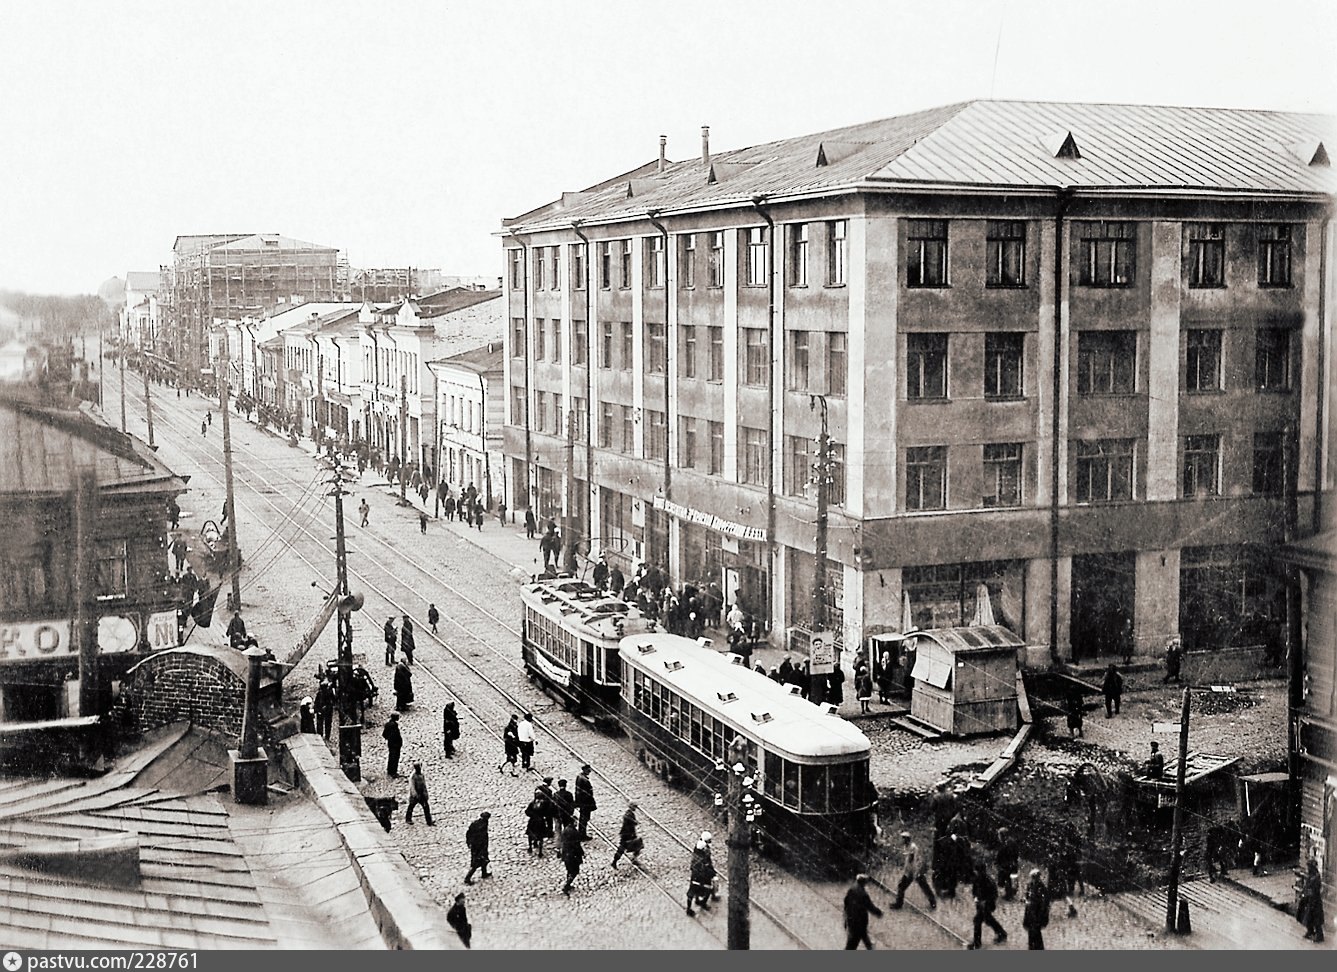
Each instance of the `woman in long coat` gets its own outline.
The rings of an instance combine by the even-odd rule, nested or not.
[[[413,656],[416,646],[413,623],[406,614],[402,619],[400,634],[400,648],[404,655],[408,665],[413,665]]]
[[[414,700],[411,671],[402,659],[396,666],[394,676],[394,690],[396,698],[396,710],[403,712]]]
[[[513,714],[503,732],[504,761],[498,765],[499,773],[504,772],[505,765],[510,764],[513,776],[518,776],[517,763],[519,752],[518,718]]]
[[[525,813],[527,818],[526,835],[528,842],[528,852],[532,853],[537,849],[538,857],[543,858],[543,843],[548,837],[548,812],[547,799],[540,789],[536,789],[533,799],[526,808]]]

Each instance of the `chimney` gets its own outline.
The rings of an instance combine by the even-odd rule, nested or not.
[[[666,166],[666,151],[667,135],[659,135],[659,148],[658,171],[663,172]]]
[[[710,164],[709,135],[709,126],[702,126],[701,132],[702,136],[702,156],[703,166],[708,168]]]

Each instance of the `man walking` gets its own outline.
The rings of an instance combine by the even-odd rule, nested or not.
[[[533,540],[536,534],[537,524],[532,508],[526,510],[525,517],[525,524],[527,539]]]
[[[1180,684],[1181,678],[1182,643],[1179,637],[1175,636],[1170,638],[1167,643],[1165,659],[1166,669],[1166,674],[1163,680],[1163,684],[1170,681]]]
[[[578,832],[580,840],[585,841],[591,839],[588,833],[588,823],[591,813],[597,809],[590,778],[591,768],[590,764],[584,764],[575,782],[575,789],[574,802],[579,815],[578,824]]]
[[[1123,679],[1114,663],[1109,663],[1102,684],[1102,690],[1104,698],[1107,719],[1120,712],[1121,698],[1123,683]]]
[[[533,719],[532,713],[526,713],[520,721],[517,727],[518,742],[522,768],[528,771],[531,767],[531,762],[535,747],[535,739]]]
[[[619,844],[612,861],[612,867],[616,869],[619,861],[624,854],[631,853],[631,863],[636,864],[644,843],[642,839],[638,837],[637,832],[638,821],[635,812],[639,804],[633,801],[629,803],[623,818],[619,835]]]
[[[444,707],[443,714],[443,738],[445,755],[450,759],[455,753],[455,741],[460,737],[460,729],[458,717],[455,711],[455,702],[447,702]]]
[[[414,808],[421,805],[424,818],[428,826],[434,826],[428,801],[428,794],[421,762],[415,762],[410,784],[410,793],[406,816],[406,824],[413,824],[412,816]]]
[[[1015,896],[1020,863],[1018,842],[1011,836],[1009,828],[1001,826],[998,831],[998,846],[995,859],[997,870],[997,881],[1003,892],[1003,900],[1012,900]]]
[[[370,509],[369,505],[364,497],[361,501],[358,508],[360,519],[360,526],[364,528],[368,526]]]
[[[506,765],[511,765],[511,776],[519,776],[516,765],[520,747],[517,720],[516,716],[512,714],[503,732],[504,759],[498,766],[499,773],[503,773]]]
[[[972,886],[975,908],[973,941],[968,947],[972,949],[981,949],[981,934],[983,925],[987,924],[995,933],[995,943],[1001,943],[1007,940],[1007,934],[994,917],[997,901],[997,886],[989,875],[983,860],[976,863],[974,880]]]
[[[419,511],[420,534],[426,535],[427,531],[428,516],[425,511]]]
[[[387,775],[391,777],[398,777],[398,766],[403,742],[398,713],[391,713],[382,734],[387,746]]]
[[[558,779],[558,789],[552,796],[552,803],[555,814],[555,824],[557,828],[563,828],[574,825],[575,813],[575,799],[567,788],[567,779]]]
[[[406,711],[408,706],[414,701],[414,695],[412,689],[412,678],[411,671],[406,663],[401,660],[395,667],[393,687],[396,698],[396,709],[401,712]]]
[[[562,859],[566,869],[566,880],[562,890],[563,894],[569,896],[574,880],[579,874],[585,855],[583,845],[580,839],[569,839],[564,841],[561,850]]]
[[[396,644],[398,639],[394,624],[394,619],[392,617],[387,619],[383,629],[384,633],[385,649],[385,664],[388,666],[394,666],[396,661]]]
[[[872,901],[866,889],[870,876],[861,873],[856,877],[854,885],[849,888],[844,899],[844,920],[847,931],[846,950],[856,950],[861,942],[869,951],[873,948],[868,934],[869,918],[870,914],[880,917],[884,914]]]
[[[465,840],[470,852],[470,866],[463,883],[472,884],[473,873],[481,869],[483,878],[491,877],[488,867],[490,862],[488,848],[489,843],[488,824],[490,813],[484,810],[467,828]]]
[[[434,603],[429,605],[427,614],[427,618],[431,632],[434,636],[438,633],[437,626],[440,619],[440,614]]]
[[[456,931],[466,948],[471,948],[471,937],[472,929],[467,916],[464,893],[458,893],[455,898],[453,906],[449,909],[446,918],[448,924]]]
[[[902,841],[902,860],[901,873],[897,887],[896,899],[891,907],[898,910],[903,907],[905,891],[913,884],[917,884],[927,898],[931,909],[936,909],[937,905],[934,893],[925,876],[926,866],[917,844],[913,840],[910,831],[902,831],[900,836]]]
[[[403,615],[400,633],[400,649],[404,654],[406,663],[411,666],[413,662],[413,657],[416,646],[413,623],[408,615]]]
[[[1043,928],[1047,926],[1049,919],[1049,893],[1041,878],[1041,871],[1033,868],[1030,872],[1029,881],[1024,895],[1025,908],[1023,918],[1023,927],[1028,931],[1028,950],[1044,950]]]

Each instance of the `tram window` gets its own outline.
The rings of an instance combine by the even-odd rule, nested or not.
[[[670,699],[669,731],[673,736],[678,737],[681,735],[681,700],[675,695]]]
[[[645,711],[647,707],[645,696],[644,676],[640,671],[635,671],[633,680],[634,688],[634,707],[639,711]]]
[[[869,761],[864,760],[852,765],[853,777],[853,794],[855,807],[860,808],[876,803],[876,793],[870,782],[869,775]]]
[[[767,796],[778,799],[780,795],[782,780],[782,759],[777,755],[767,752],[765,756],[764,791]]]
[[[825,813],[827,809],[827,768],[823,766],[804,765],[802,769],[802,810],[806,812]]]
[[[690,716],[691,718],[691,731],[690,741],[692,746],[698,750],[702,750],[702,719],[700,709],[695,706],[691,706]]]
[[[702,733],[701,746],[701,750],[708,755],[712,756],[716,755],[714,729],[715,720],[711,717],[707,716],[703,716],[701,729]]]
[[[616,648],[606,649],[605,678],[611,683],[617,683],[621,681],[620,666],[620,657]]]
[[[829,808],[831,812],[846,812],[853,808],[854,783],[853,766],[847,763],[829,766],[830,787],[829,798]]]
[[[783,805],[795,809],[799,809],[799,768],[797,764],[784,760],[783,769]]]
[[[758,748],[756,744],[749,742],[747,748],[747,753],[746,760],[748,768],[748,774],[756,778],[758,767]]]

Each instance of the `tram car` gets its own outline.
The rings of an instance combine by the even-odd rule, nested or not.
[[[522,588],[522,657],[528,676],[574,712],[603,731],[619,731],[620,666],[619,645],[624,635],[653,632],[656,626],[636,608],[572,576],[538,579]]]
[[[801,698],[795,687],[780,684],[749,668],[738,655],[723,655],[688,638],[664,633],[625,636],[619,645],[623,726],[636,742],[639,756],[667,778],[708,793],[726,793],[728,783],[725,765],[733,738],[743,736],[748,746],[747,766],[763,811],[754,824],[762,849],[801,869],[825,872],[843,871],[865,859],[872,840],[877,795],[869,775],[870,743],[864,733],[830,709]]]

